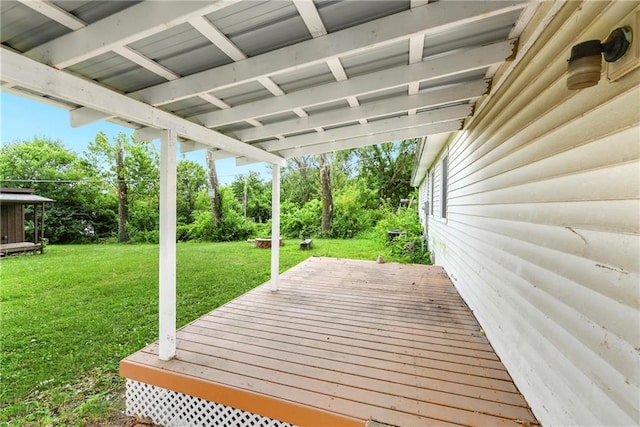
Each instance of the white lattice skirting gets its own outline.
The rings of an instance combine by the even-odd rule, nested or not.
[[[126,415],[131,416],[137,416],[143,418],[148,418],[155,423],[167,427],[296,427],[291,424],[258,415],[230,407],[144,383],[127,379],[126,386]]]

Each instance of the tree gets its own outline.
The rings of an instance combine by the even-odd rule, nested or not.
[[[370,188],[378,188],[380,199],[384,202],[389,202],[396,206],[401,198],[405,198],[414,191],[410,184],[412,168],[415,161],[416,140],[404,140],[376,145],[357,149],[359,175],[368,182]]]
[[[215,164],[215,160],[213,154],[213,150],[206,150],[206,160],[208,172],[209,195],[210,199],[212,217],[215,224],[220,224],[222,217],[222,209],[221,205],[222,201]]]
[[[116,192],[118,203],[118,242],[125,242],[129,240],[129,234],[127,225],[129,221],[129,212],[139,200],[141,209],[147,211],[150,204],[157,206],[157,201],[159,197],[159,159],[155,147],[149,142],[136,143],[133,139],[120,132],[111,143],[104,132],[99,132],[93,141],[89,143],[88,149],[85,153],[86,160],[97,168],[97,174],[96,178]],[[149,231],[157,228],[157,214],[150,218],[148,214],[136,215],[141,221],[134,224],[135,230]]]
[[[331,233],[333,218],[333,199],[331,183],[330,166],[327,162],[327,157],[324,153],[319,155],[320,180],[321,184],[322,212],[321,231],[323,235],[328,235]]]
[[[285,201],[289,201],[295,204],[299,207],[303,207],[309,201],[320,196],[319,171],[317,164],[317,159],[312,156],[306,156],[287,160],[287,165],[283,168],[282,175],[282,193]]]
[[[251,171],[246,175],[238,175],[230,185],[237,199],[241,205],[245,217],[249,218],[258,223],[265,223],[271,216],[271,185],[262,181],[258,172]]]
[[[97,221],[108,228],[109,222],[105,218],[111,208],[110,201],[96,186],[92,185],[92,177],[96,172],[90,163],[82,161],[77,155],[63,146],[62,142],[34,136],[32,141],[21,141],[5,144],[0,148],[0,177],[3,187],[32,188],[36,194],[56,200],[46,208],[46,234],[52,243],[64,243],[75,242],[90,237],[93,226]]]
[[[207,175],[203,166],[196,162],[187,160],[180,160],[177,164],[177,212],[178,222],[182,224],[191,224],[194,220],[194,212],[196,208],[196,197],[199,192],[207,188]]]

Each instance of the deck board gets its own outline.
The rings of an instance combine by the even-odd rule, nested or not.
[[[166,362],[157,359],[157,344],[153,344],[121,361],[121,373],[125,377],[181,392],[301,426],[364,425],[370,419],[396,426],[453,425],[509,425],[536,424],[536,420],[472,315],[441,268],[434,266],[405,265],[313,257],[282,274],[279,292],[271,292],[267,284],[260,286],[178,330],[176,359]]]

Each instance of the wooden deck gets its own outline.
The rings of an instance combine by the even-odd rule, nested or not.
[[[505,425],[537,425],[536,420],[472,315],[441,268],[436,266],[406,265],[313,257],[282,274],[279,292],[271,292],[267,284],[258,287],[182,328],[178,333],[176,359],[164,363],[157,358],[157,345],[153,344],[121,361],[121,374],[125,377],[301,426],[363,426],[369,419],[395,426],[462,425],[500,426]]]
[[[11,253],[28,252],[38,252],[42,253],[42,244],[39,243],[37,244],[30,242],[18,242],[15,243],[0,244],[0,256],[5,256]]]

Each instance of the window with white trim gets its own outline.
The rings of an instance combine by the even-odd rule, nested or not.
[[[434,202],[435,180],[435,175],[434,170],[432,170],[429,175],[429,182],[430,186],[429,191],[429,214],[432,215],[434,214]]]

